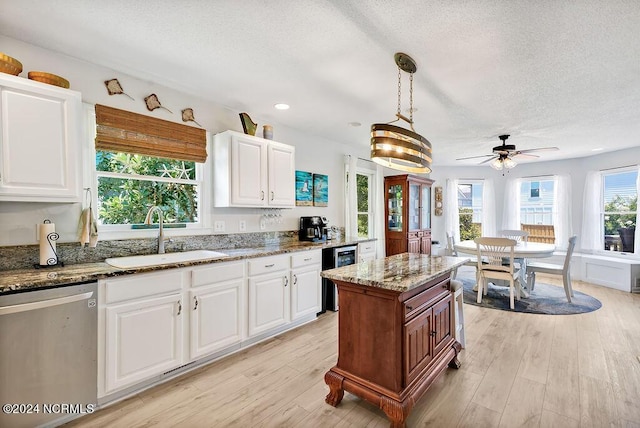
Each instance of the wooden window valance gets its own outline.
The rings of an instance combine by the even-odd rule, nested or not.
[[[95,144],[97,150],[132,153],[172,159],[200,162],[205,162],[207,157],[206,146],[206,130],[176,123],[97,104],[95,108],[96,113],[97,133]]]

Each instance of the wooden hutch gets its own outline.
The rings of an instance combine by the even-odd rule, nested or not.
[[[386,254],[388,256],[406,252],[430,255],[431,251],[431,186],[434,180],[407,174],[385,177],[385,214],[386,224],[385,228]]]

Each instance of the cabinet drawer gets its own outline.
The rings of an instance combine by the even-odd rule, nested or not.
[[[276,271],[288,269],[289,267],[289,256],[275,256],[271,257],[266,257],[249,260],[247,263],[248,265],[248,275],[250,276],[259,275]]]
[[[358,250],[360,254],[364,254],[371,253],[375,252],[375,243],[373,242],[369,242],[365,243],[360,243],[358,246]]]
[[[296,254],[291,255],[291,267],[294,268],[302,266],[310,265],[315,264],[321,264],[322,260],[322,254],[321,250],[315,250],[313,251],[306,251]]]
[[[193,287],[214,283],[218,283],[233,279],[244,277],[244,262],[233,262],[231,263],[218,263],[206,267],[194,269],[191,276]]]
[[[149,296],[165,294],[172,292],[181,291],[183,282],[182,280],[183,270],[165,270],[157,273],[131,275],[127,277],[110,279],[104,280],[105,286],[105,303],[109,304]]]
[[[439,299],[448,293],[450,293],[449,288],[449,279],[447,278],[404,302],[404,310],[405,320],[406,320],[421,312],[426,304]]]

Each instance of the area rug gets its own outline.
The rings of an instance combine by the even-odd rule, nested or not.
[[[572,299],[571,303],[567,302],[564,287],[537,282],[530,297],[526,298],[522,296],[520,301],[515,300],[515,312],[553,315],[566,315],[592,312],[603,306],[599,300],[586,294],[574,290],[575,295]],[[458,276],[464,287],[464,302],[472,305],[494,309],[511,311],[509,304],[509,287],[499,286],[490,283],[487,295],[483,296],[481,304],[477,304],[477,291],[472,291],[476,280]]]

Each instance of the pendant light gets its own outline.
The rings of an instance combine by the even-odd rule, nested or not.
[[[417,69],[415,61],[405,53],[396,53],[394,58],[398,68],[398,102],[396,115],[397,119],[388,123],[376,123],[371,126],[371,159],[378,164],[394,169],[414,173],[431,173],[432,147],[430,142],[413,129],[413,75]],[[402,71],[409,73],[410,87],[410,118],[401,114],[401,83]],[[401,119],[409,124],[410,130],[391,124]]]

